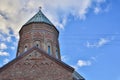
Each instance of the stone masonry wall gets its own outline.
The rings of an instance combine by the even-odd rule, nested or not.
[[[15,62],[15,63],[11,65],[3,71],[1,72],[0,73],[0,80],[73,80],[72,77],[72,72],[69,71],[65,68],[59,64],[45,56],[46,55],[42,54],[36,50],[33,50],[33,51],[19,60]]]
[[[22,27],[20,31],[20,38],[18,46],[17,56],[18,56],[24,52],[25,47],[26,45],[28,49],[29,49],[35,46],[34,43],[36,41],[40,41],[40,48],[47,52],[48,44],[52,45],[51,46],[51,55],[54,57],[56,57],[56,47],[58,50],[58,54],[59,52],[58,56],[60,60],[61,59],[60,54],[59,44],[58,37],[59,34],[54,27],[47,24],[41,23],[32,23],[34,24],[30,24]]]

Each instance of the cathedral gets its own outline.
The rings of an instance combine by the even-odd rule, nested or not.
[[[40,9],[30,20],[23,25],[19,32],[20,39],[19,39],[17,51],[16,56],[16,58],[7,64],[0,68],[0,80],[85,80],[79,73],[75,71],[75,69],[65,63],[61,60],[60,50],[58,36],[59,38],[59,32],[55,26],[51,22],[43,13]]]

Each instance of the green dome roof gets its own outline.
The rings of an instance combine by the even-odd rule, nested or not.
[[[36,13],[26,24],[25,22],[25,25],[35,22],[41,22],[46,23],[50,25],[53,25],[49,19],[43,14],[41,10],[40,9],[38,13],[37,11],[37,15]]]

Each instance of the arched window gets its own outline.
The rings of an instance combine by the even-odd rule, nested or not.
[[[40,41],[35,41],[34,44],[36,47],[40,48]]]
[[[51,54],[51,49],[49,44],[48,47],[48,54]]]
[[[58,49],[56,47],[56,58],[58,59],[59,58]]]
[[[52,55],[52,47],[51,42],[47,42],[46,50],[49,55]]]
[[[18,57],[20,54],[20,52],[18,52]]]
[[[25,44],[24,51],[25,53],[27,50],[27,46]]]

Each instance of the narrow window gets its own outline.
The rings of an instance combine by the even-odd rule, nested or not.
[[[27,46],[25,46],[24,52],[27,51]]]
[[[18,57],[20,54],[20,52],[18,52]]]
[[[59,58],[58,49],[56,49],[56,58],[58,59]]]
[[[48,54],[50,54],[51,53],[50,46],[48,46]]]
[[[39,44],[36,44],[37,47],[39,47]]]
[[[35,41],[34,44],[36,47],[40,48],[40,41]]]

